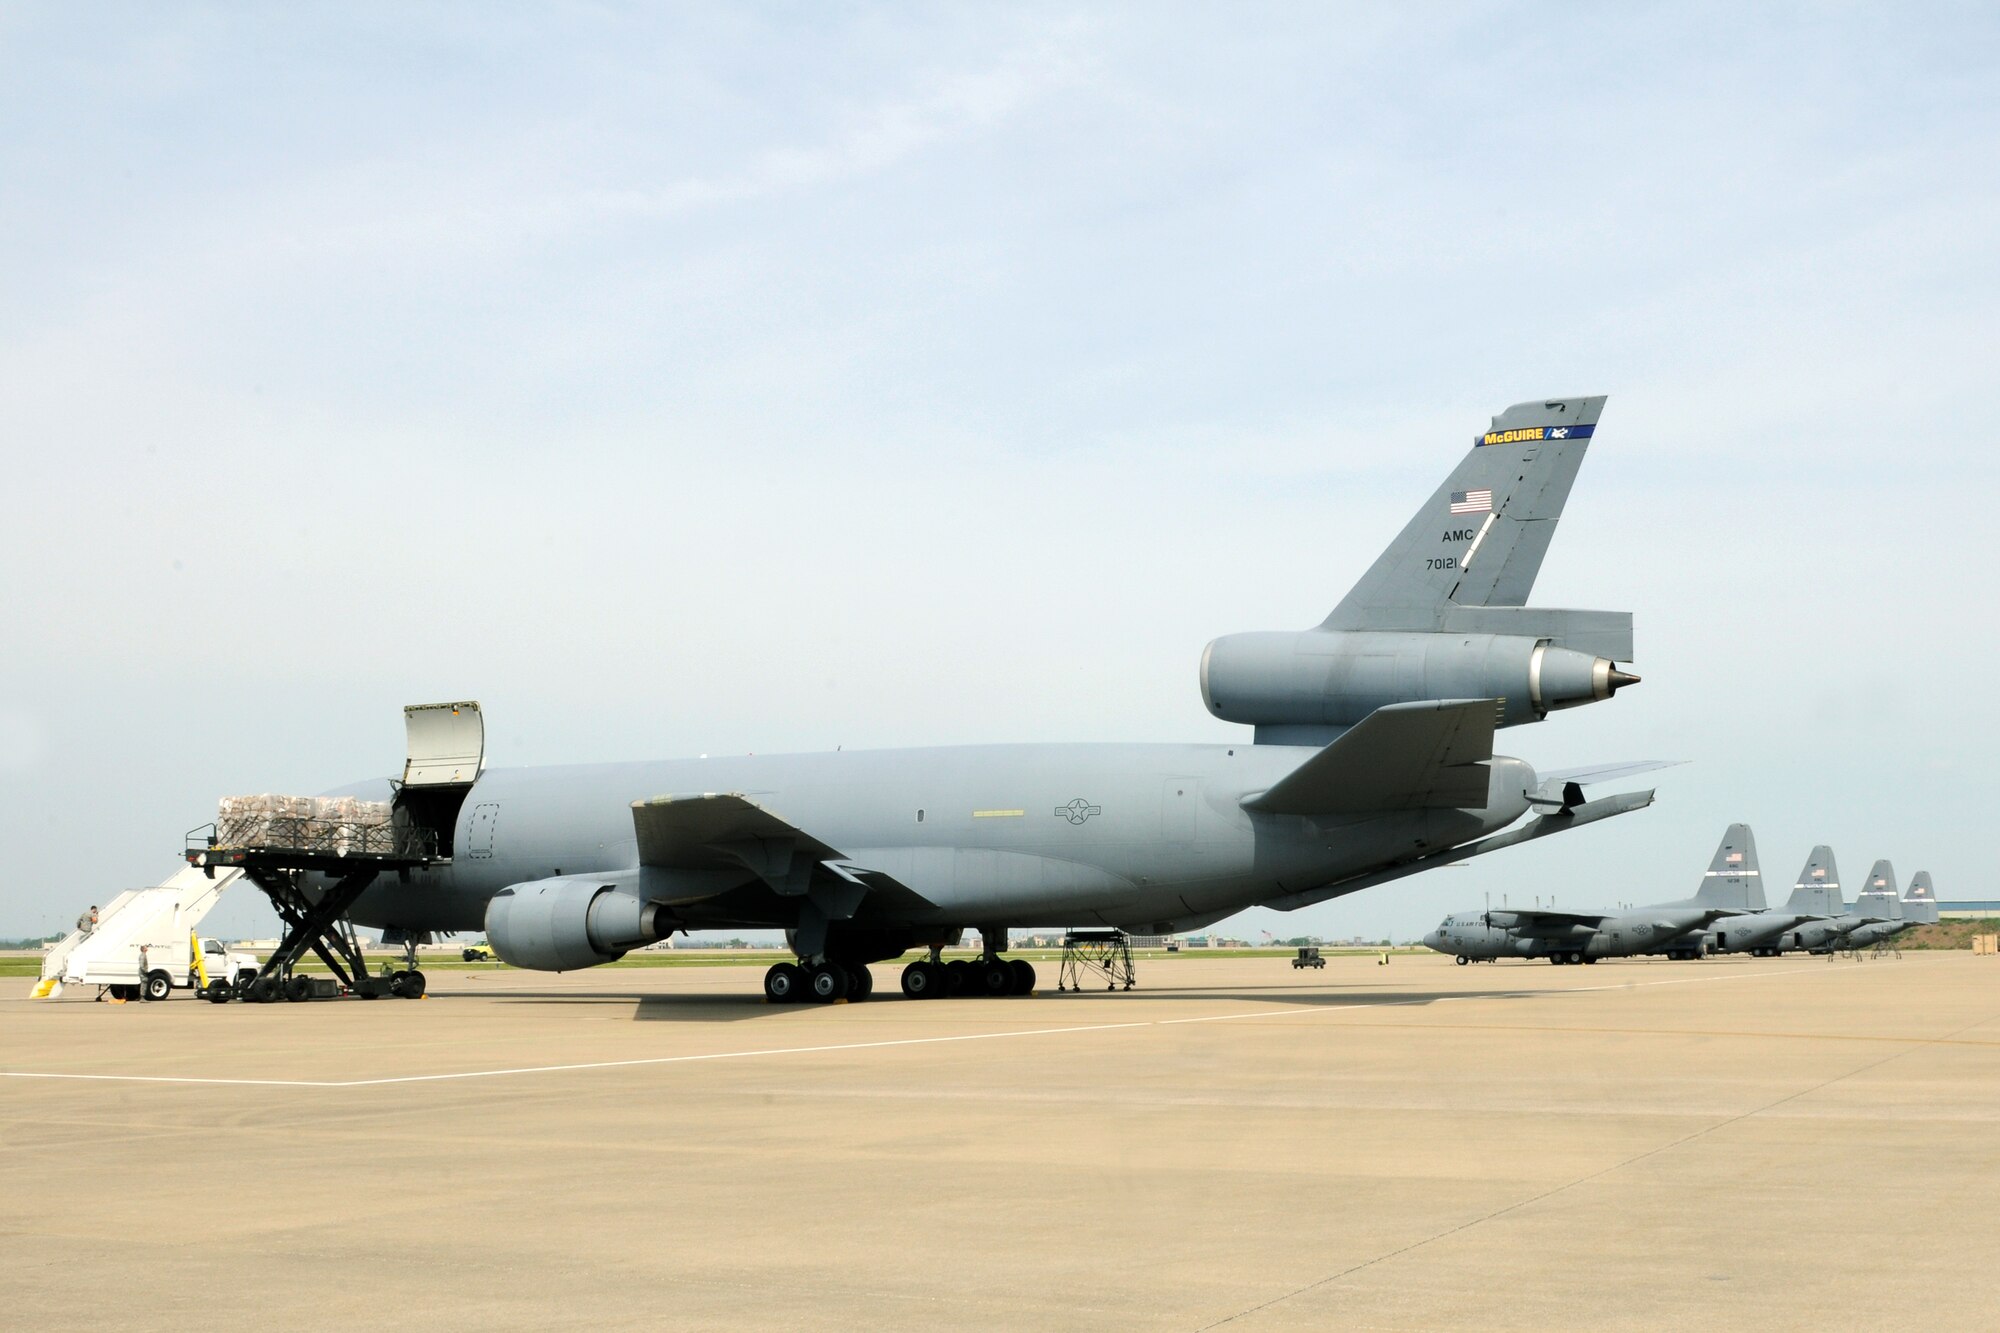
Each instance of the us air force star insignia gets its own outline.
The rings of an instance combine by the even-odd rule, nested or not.
[[[1066,805],[1056,807],[1053,813],[1057,816],[1067,818],[1072,824],[1081,825],[1091,817],[1102,813],[1101,807],[1087,803],[1083,798],[1076,798]]]

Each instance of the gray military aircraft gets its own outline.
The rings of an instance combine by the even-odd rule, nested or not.
[[[1831,914],[1817,909],[1824,900],[1824,890],[1810,886],[1823,880],[1831,863],[1831,851],[1824,847],[1814,849],[1784,909],[1768,911],[1754,846],[1745,828],[1746,860],[1743,869],[1745,888],[1742,902],[1729,905],[1742,907],[1746,914],[1719,919],[1705,934],[1706,953],[1746,953],[1760,957],[1774,957],[1783,952],[1782,939],[1788,931],[1840,914],[1837,905]],[[1817,860],[1823,853],[1827,859],[1823,865]]]
[[[1807,918],[1780,934],[1770,945],[1781,953],[1798,951],[1824,953],[1834,950],[1847,935],[1867,922],[1850,914],[1845,903],[1834,854],[1828,845],[1819,845],[1814,848],[1801,872],[1785,910],[1804,914]]]
[[[1904,918],[1903,906],[1892,864],[1885,859],[1875,863],[1850,913],[1859,922],[1840,942],[1840,947],[1857,950],[1885,942],[1917,923]]]
[[[604,963],[680,930],[783,927],[800,962],[772,967],[764,986],[771,1000],[866,998],[869,963],[928,949],[902,972],[906,995],[1026,993],[1033,967],[1004,957],[1009,928],[1055,921],[1158,933],[1197,928],[1256,904],[1298,907],[1645,807],[1651,790],[1585,800],[1582,786],[1655,765],[1641,763],[1541,775],[1526,761],[1493,754],[1493,731],[1608,698],[1638,679],[1617,665],[1631,658],[1631,614],[1534,608],[1525,604],[1606,399],[1589,397],[1528,402],[1506,409],[1322,623],[1304,630],[1229,635],[1208,645],[1199,668],[1202,696],[1214,716],[1255,729],[1244,741],[1215,744],[1059,744],[869,751],[483,770],[483,725],[475,704],[408,709],[411,749],[402,780],[356,784],[335,794],[393,801],[396,829],[427,839],[433,853],[388,875],[327,865],[258,880],[303,931],[346,919],[406,936],[482,929],[498,956],[520,967],[562,971]],[[938,952],[970,927],[983,935],[983,958],[955,975],[942,969]],[[222,863],[233,856],[214,847],[189,858]]]
[[[1748,825],[1736,824],[1728,828],[1694,897],[1615,913],[1512,908],[1452,914],[1421,940],[1428,948],[1453,956],[1459,964],[1505,957],[1546,958],[1553,964],[1593,963],[1601,958],[1666,952],[1669,957],[1700,957],[1703,946],[1702,932],[1715,921],[1744,915],[1757,874],[1754,845]]]
[[[1776,957],[1787,950],[1787,939],[1805,928],[1833,924],[1845,911],[1838,898],[1838,881],[1827,887],[1833,872],[1833,857],[1830,848],[1822,845],[1813,849],[1783,909],[1763,910],[1761,890],[1755,894],[1757,908],[1751,916],[1733,917],[1718,923],[1709,933],[1710,953],[1747,953],[1761,957]],[[1840,924],[1833,932],[1834,936],[1850,927]]]
[[[1929,871],[1919,871],[1913,877],[1901,905],[1903,919],[1912,925],[1935,924],[1940,920],[1940,910]]]

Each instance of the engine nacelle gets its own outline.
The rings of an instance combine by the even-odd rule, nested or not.
[[[489,901],[484,924],[488,940],[499,958],[515,966],[548,971],[567,971],[614,961],[629,950],[661,939],[675,927],[670,909],[641,899],[632,883],[621,884],[617,878],[576,876],[525,882],[503,889]]]
[[[1201,683],[1205,705],[1218,719],[1259,726],[1350,726],[1384,705],[1425,700],[1494,698],[1502,701],[1499,726],[1535,721],[1552,711],[1609,698],[1618,689],[1639,680],[1608,659],[1556,645],[1546,638],[1518,635],[1397,631],[1318,630],[1232,634],[1211,642],[1202,656]]]

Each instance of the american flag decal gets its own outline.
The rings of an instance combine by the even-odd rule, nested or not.
[[[1742,852],[1730,852],[1726,858],[1727,863],[1732,864],[1739,864],[1744,860]]]
[[[1452,492],[1450,498],[1449,513],[1455,515],[1464,514],[1487,513],[1492,511],[1493,492],[1489,488],[1469,491]]]

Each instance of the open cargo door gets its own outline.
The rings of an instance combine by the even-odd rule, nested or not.
[[[476,700],[405,706],[406,765],[395,803],[398,819],[434,839],[436,855],[453,856],[455,826],[466,796],[479,776],[483,763],[484,727],[480,707]]]
[[[450,703],[405,706],[407,760],[402,784],[406,787],[453,785],[470,786],[476,779],[482,766],[484,733],[480,707],[476,700]]]

